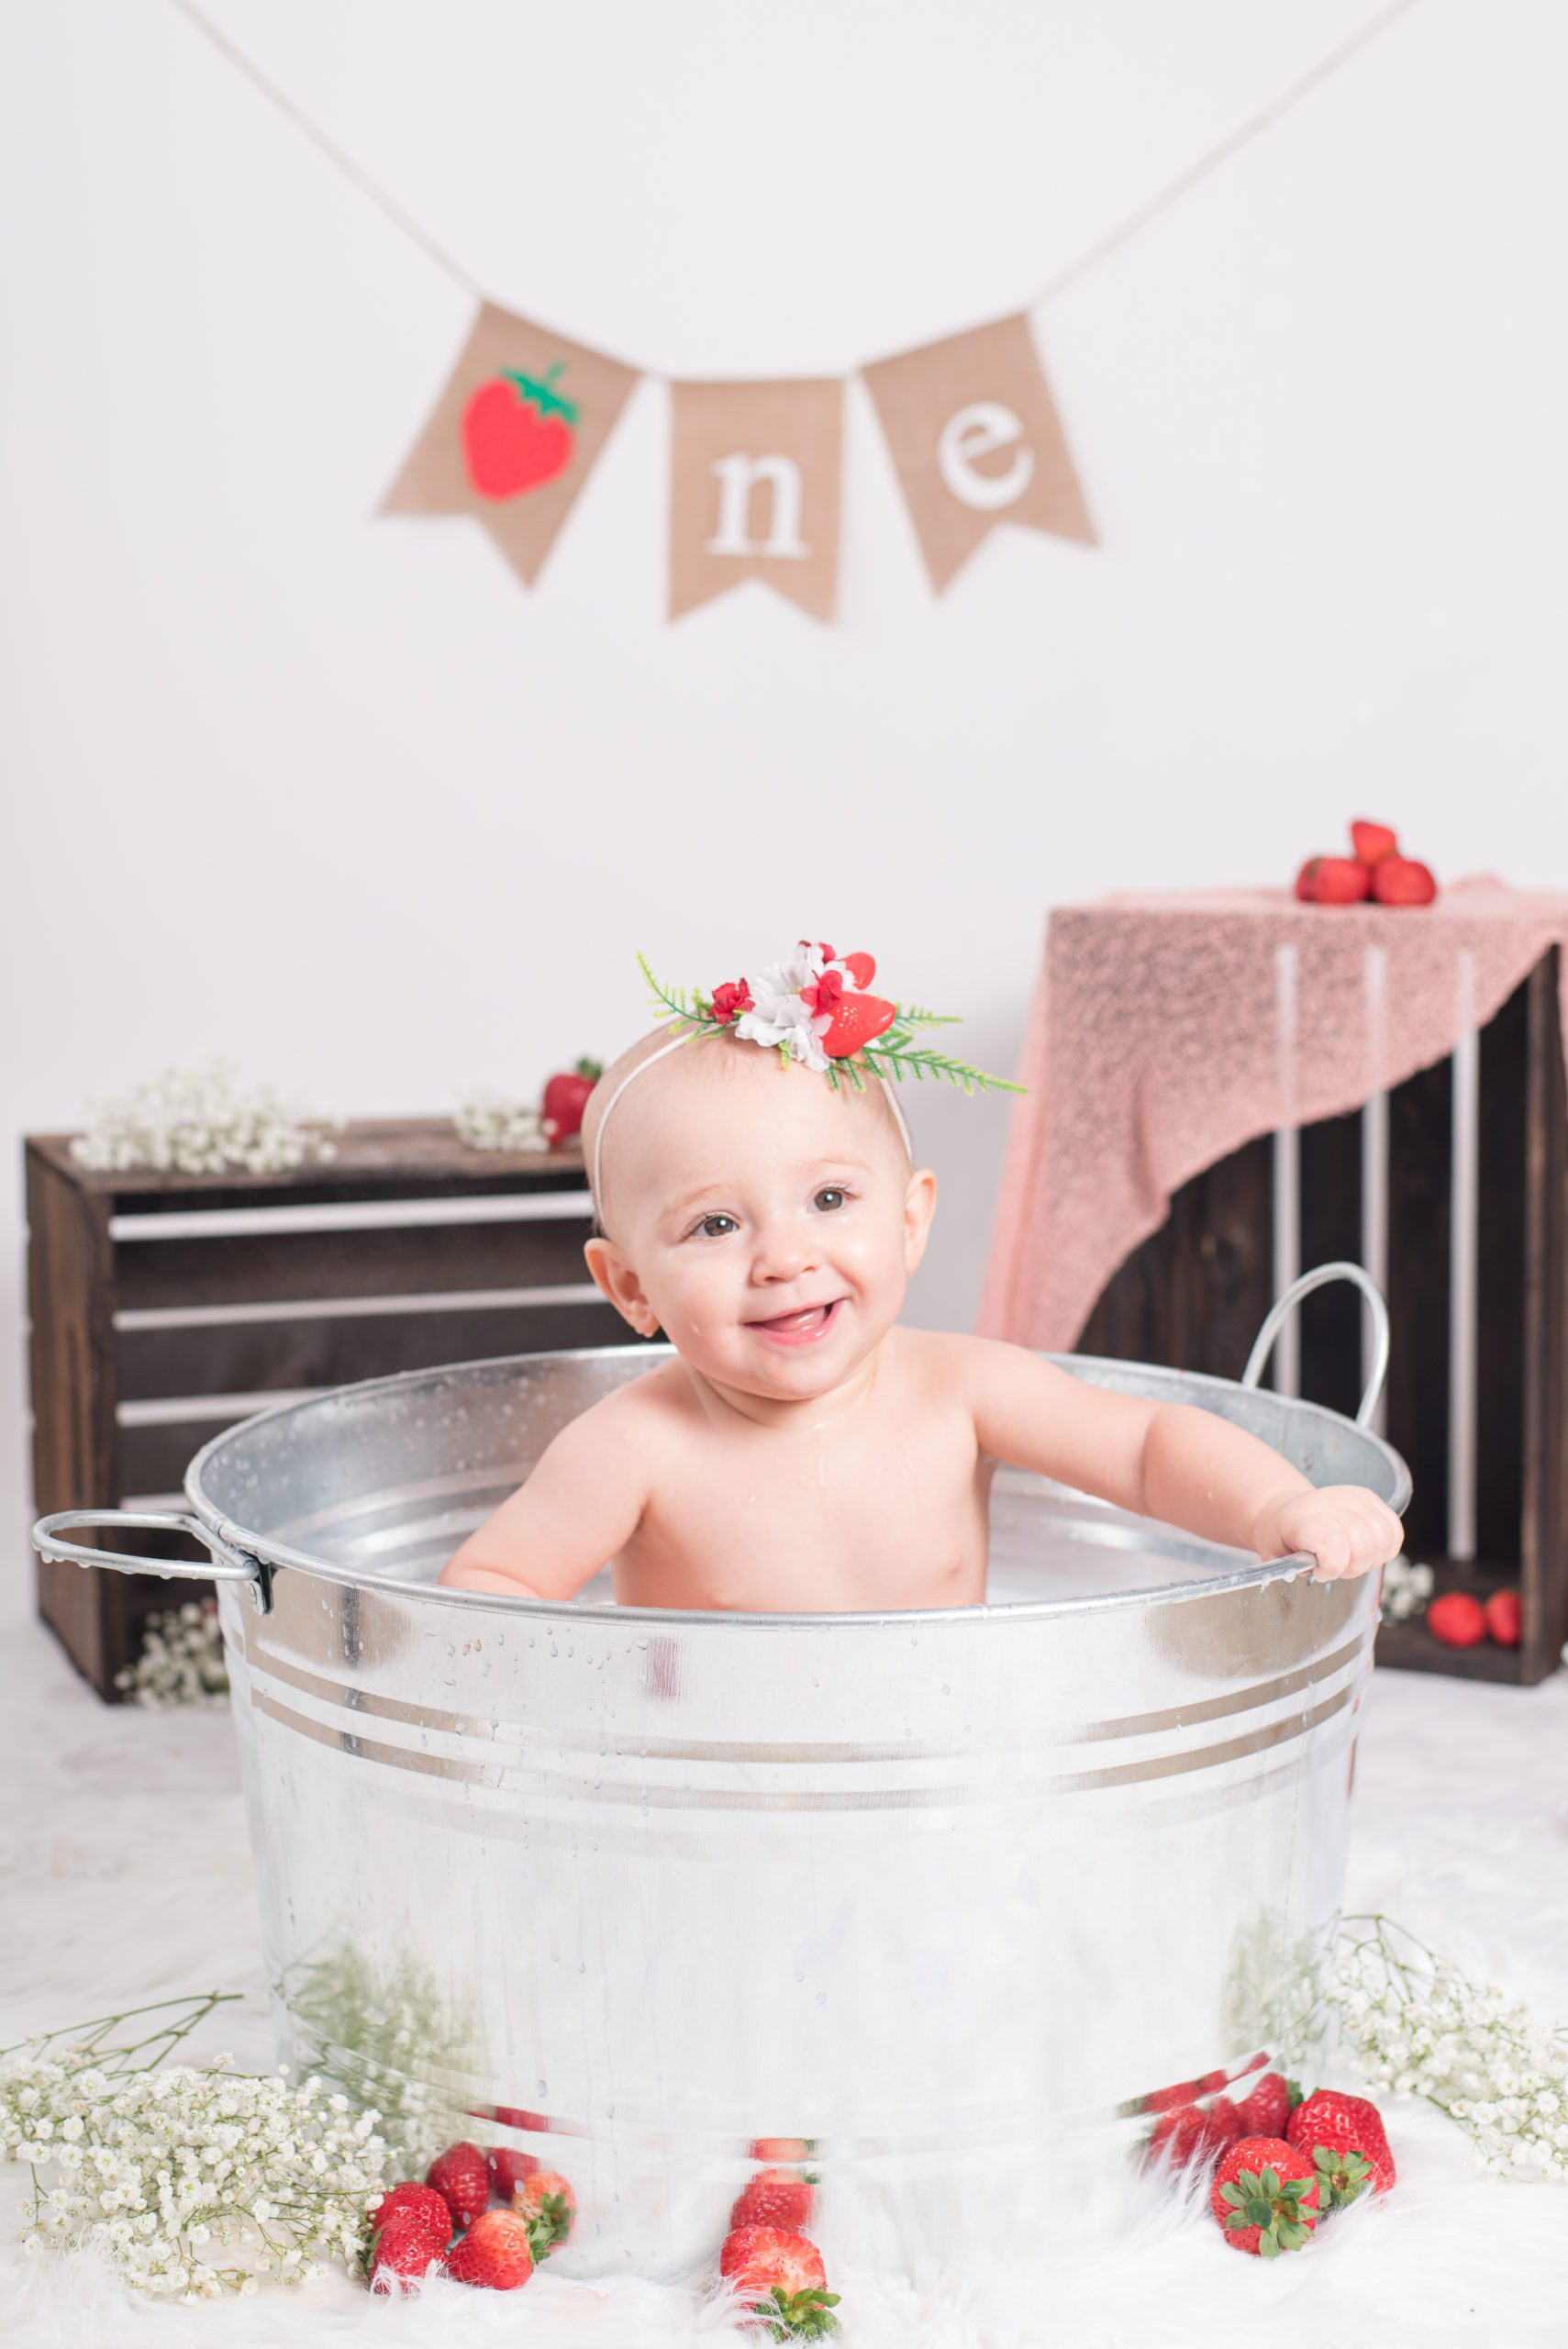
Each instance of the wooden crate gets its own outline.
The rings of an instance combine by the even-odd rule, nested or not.
[[[591,1219],[582,1153],[483,1153],[463,1146],[449,1119],[352,1122],[338,1135],[337,1160],[284,1174],[200,1176],[87,1173],[71,1159],[66,1135],[26,1139],[35,1507],[38,1515],[79,1506],[180,1507],[183,1470],[198,1447],[226,1426],[286,1397],[443,1362],[631,1340],[633,1333],[592,1286],[582,1254]],[[39,1607],[83,1673],[105,1698],[115,1698],[114,1675],[139,1652],[144,1618],[197,1587],[39,1560]],[[204,1557],[198,1547],[154,1534],[115,1539],[135,1553]]]
[[[1394,1342],[1385,1410],[1386,1435],[1409,1464],[1415,1493],[1406,1519],[1407,1555],[1434,1566],[1438,1589],[1520,1586],[1525,1608],[1521,1648],[1445,1649],[1419,1622],[1385,1623],[1378,1635],[1378,1662],[1531,1685],[1554,1669],[1568,1634],[1568,1490],[1563,1451],[1568,1435],[1568,1121],[1555,951],[1539,964],[1480,1036],[1478,1115],[1472,1124],[1477,1309],[1473,1367],[1473,1545],[1450,1541],[1451,1308],[1456,1121],[1453,1063],[1441,1061],[1387,1096],[1386,1282]],[[1102,1293],[1077,1349],[1236,1377],[1281,1280],[1274,1229],[1276,1144],[1265,1135],[1201,1174],[1176,1194],[1166,1224],[1130,1256]],[[1362,1112],[1301,1129],[1296,1261],[1304,1267],[1340,1257],[1364,1262]],[[1361,1300],[1348,1284],[1309,1297],[1300,1313],[1298,1391],[1350,1415],[1357,1408],[1362,1374]]]

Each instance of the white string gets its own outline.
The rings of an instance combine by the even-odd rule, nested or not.
[[[1112,255],[1338,72],[1418,2],[1392,0],[1289,85],[1281,94],[1102,234],[1072,261],[1054,273],[1023,307],[1029,312],[1044,307]],[[477,283],[462,265],[191,0],[169,1],[279,113],[451,281],[477,301],[486,298]],[[668,381],[655,370],[636,370],[652,381]]]
[[[690,1029],[665,1043],[631,1069],[608,1097],[595,1129],[590,1186],[595,1203],[602,1214],[602,1194],[600,1186],[600,1163],[604,1130],[612,1111],[628,1086],[656,1063],[703,1031]],[[912,1138],[894,1087],[879,1076],[887,1102],[892,1110],[911,1164],[915,1158]]]

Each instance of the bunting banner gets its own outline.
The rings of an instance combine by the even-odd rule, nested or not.
[[[1095,536],[1027,318],[1020,314],[869,365],[862,370],[911,516],[933,589],[940,594],[993,529],[1004,521],[1091,544]]]
[[[484,305],[428,421],[381,507],[385,514],[469,515],[483,524],[525,584],[532,584],[590,473],[638,378],[636,371],[487,303]]]
[[[820,620],[830,621],[835,610],[839,546],[842,385],[839,380],[795,379],[772,382],[675,382],[671,387],[669,618],[674,618],[749,579],[761,580]]]

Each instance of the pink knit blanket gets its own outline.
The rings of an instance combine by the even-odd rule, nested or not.
[[[1173,1191],[1259,1133],[1341,1114],[1451,1052],[1462,1033],[1488,1022],[1545,952],[1568,940],[1568,894],[1523,894],[1488,877],[1455,884],[1427,908],[1304,906],[1284,891],[1117,896],[1052,913],[1018,1073],[1029,1092],[1014,1108],[979,1326],[983,1333],[1048,1350],[1071,1348],[1110,1275],[1165,1218]]]

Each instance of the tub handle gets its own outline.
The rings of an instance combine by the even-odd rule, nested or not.
[[[1341,1278],[1360,1287],[1370,1311],[1374,1337],[1373,1358],[1365,1390],[1355,1416],[1356,1426],[1369,1426],[1386,1376],[1390,1349],[1389,1318],[1386,1304],[1377,1286],[1362,1265],[1346,1259],[1325,1264],[1300,1276],[1278,1297],[1261,1327],[1240,1378],[1243,1387],[1256,1387],[1282,1326],[1304,1298],[1320,1287]]]
[[[266,1564],[231,1547],[193,1515],[183,1512],[153,1511],[135,1512],[106,1508],[65,1510],[40,1518],[32,1529],[33,1545],[44,1559],[111,1569],[128,1574],[243,1584],[257,1611],[265,1614],[272,1609],[272,1569]],[[193,1537],[209,1551],[208,1564],[151,1558],[81,1545],[60,1538],[64,1529],[91,1527],[172,1531]]]

